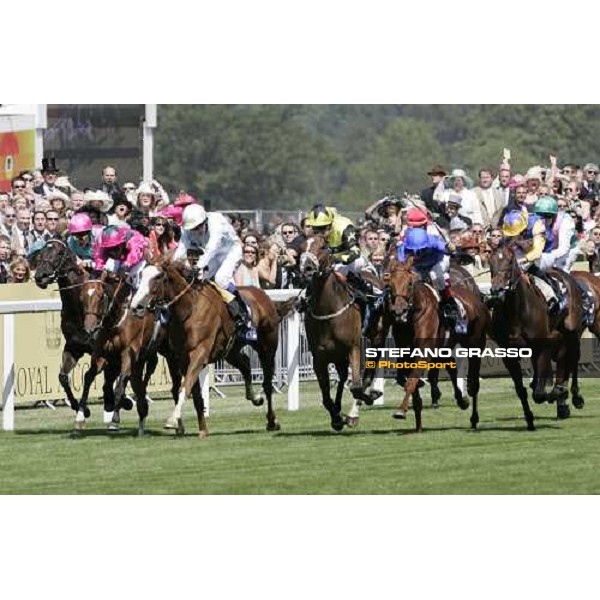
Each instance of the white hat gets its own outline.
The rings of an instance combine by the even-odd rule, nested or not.
[[[76,188],[72,185],[67,176],[62,176],[57,178],[55,182],[55,186],[60,188],[64,188],[70,191],[74,191]]]
[[[142,182],[139,186],[135,192],[135,198],[133,203],[137,206],[138,204],[138,199],[141,194],[147,194],[156,197],[157,191],[161,193],[160,194],[161,198],[157,203],[156,201],[155,210],[157,210],[169,204],[169,199],[162,187],[158,185],[158,183],[154,181],[150,182]],[[156,187],[155,187],[151,184],[154,184]],[[157,186],[159,189],[157,190],[156,188]]]
[[[69,197],[65,194],[59,190],[54,190],[54,191],[47,195],[46,198],[49,202],[50,201],[54,199],[62,199],[65,204],[66,205],[69,200]]]
[[[99,209],[104,213],[108,212],[113,205],[114,201],[109,195],[102,191],[96,190],[88,190],[84,196],[84,203],[87,204],[93,201],[99,201],[103,203],[103,206]]]
[[[191,230],[205,222],[207,218],[206,212],[203,207],[197,204],[190,204],[184,210],[182,216],[183,230]]]
[[[454,169],[449,177],[447,177],[447,181],[448,187],[453,188],[455,179],[460,177],[463,181],[467,189],[471,189],[473,186],[473,181],[470,177],[466,175],[466,172],[462,169]]]

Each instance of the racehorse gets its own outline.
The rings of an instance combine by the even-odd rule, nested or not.
[[[420,349],[423,355],[438,348],[452,348],[458,344],[465,348],[476,348],[482,350],[485,346],[486,335],[490,324],[489,314],[478,295],[474,294],[466,288],[453,288],[454,296],[460,300],[466,312],[468,322],[466,333],[458,335],[439,319],[438,298],[437,293],[429,283],[421,280],[412,268],[412,259],[404,263],[393,261],[390,265],[390,271],[388,295],[388,309],[393,319],[392,330],[396,346],[404,348]],[[419,382],[424,368],[411,368],[407,376],[403,403],[394,414],[394,418],[405,418],[408,410],[408,402],[412,395],[417,432],[422,432],[422,401],[419,391]],[[467,391],[472,400],[471,427],[476,428],[479,421],[477,407],[481,358],[477,356],[470,356],[468,360]],[[469,407],[457,385],[457,372],[455,367],[447,369],[451,379],[457,403],[462,410]],[[444,358],[434,362],[448,362]]]
[[[129,378],[136,397],[136,405],[139,417],[138,435],[143,437],[148,410],[147,386],[158,362],[157,349],[165,357],[173,383],[172,391],[173,399],[177,400],[179,374],[175,360],[165,344],[166,331],[160,316],[150,311],[143,311],[141,315],[136,315],[129,309],[128,300],[131,288],[123,277],[118,278],[103,272],[100,279],[84,282],[82,295],[85,315],[84,326],[89,333],[95,337],[94,349],[90,368],[84,378],[84,387],[80,407],[86,405],[90,387],[98,372],[104,368],[107,358],[116,353],[120,356],[120,372],[115,391],[115,408],[111,422],[108,427],[111,431],[119,430],[121,404],[126,401],[125,391]],[[79,430],[84,427],[84,414],[79,410],[77,422]]]
[[[160,258],[143,269],[139,287],[131,302],[131,308],[135,310],[143,304],[149,302],[169,312],[168,337],[169,349],[177,358],[181,375],[179,394],[174,411],[165,424],[165,428],[174,429],[181,435],[184,431],[182,408],[192,389],[197,384],[199,372],[206,366],[222,358],[241,371],[246,385],[246,398],[256,406],[262,405],[267,399],[267,431],[275,431],[281,429],[272,406],[273,379],[275,367],[275,356],[278,344],[278,327],[284,315],[278,312],[275,306],[262,289],[249,287],[238,288],[250,310],[257,332],[257,341],[247,342],[236,336],[232,319],[220,293],[210,281],[186,280],[187,270],[183,263],[171,261],[167,258]],[[249,343],[257,352],[263,372],[263,395],[253,393],[249,358],[242,350]],[[206,437],[208,433],[204,412],[204,400],[198,386],[199,393],[194,395],[194,405],[197,413],[200,439]]]
[[[36,255],[35,283],[39,288],[46,289],[50,283],[58,283],[62,303],[61,316],[61,329],[65,342],[59,375],[59,382],[64,390],[71,408],[78,413],[79,405],[73,394],[69,380],[69,375],[77,363],[84,354],[91,354],[93,350],[93,338],[84,330],[84,313],[82,299],[82,286],[89,276],[85,270],[79,268],[76,256],[61,238],[52,238]],[[119,366],[116,357],[112,357],[107,364],[103,389],[104,411],[113,412],[115,403],[113,385],[118,373]],[[91,413],[86,406],[84,412],[87,418]],[[132,405],[126,403],[125,407],[130,409]]]
[[[566,386],[570,373],[576,380],[580,351],[579,337],[582,331],[582,300],[574,281],[563,273],[556,270],[548,272],[560,279],[569,290],[567,312],[552,317],[548,314],[546,301],[542,294],[526,275],[521,272],[512,245],[505,243],[492,251],[489,260],[492,278],[490,304],[492,311],[492,335],[500,346],[529,346],[532,351],[532,364],[535,378],[532,384],[534,401],[538,403],[557,401],[557,418],[569,418],[570,412],[567,402],[568,394]],[[512,365],[513,382],[522,375],[519,361]],[[546,387],[553,382],[552,359],[556,360],[556,381],[551,391],[547,394]],[[517,389],[522,400],[523,390]]]
[[[300,272],[310,277],[310,297],[305,318],[305,328],[309,348],[313,356],[314,368],[321,392],[323,405],[330,415],[332,428],[336,431],[341,431],[345,426],[356,427],[359,422],[359,407],[363,400],[372,403],[372,399],[364,393],[361,381],[361,313],[354,296],[346,284],[344,276],[334,271],[330,254],[327,249],[325,238],[320,235],[315,235],[304,242],[300,259]],[[347,378],[351,367],[352,384],[351,389],[353,400],[350,412],[346,417],[342,413],[342,396]],[[331,399],[329,375],[329,363],[334,363],[338,376],[338,381],[335,400]],[[371,369],[371,380],[375,370]]]

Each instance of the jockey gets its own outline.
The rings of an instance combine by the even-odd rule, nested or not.
[[[124,273],[128,275],[130,285],[137,290],[140,273],[145,265],[144,252],[146,241],[142,234],[127,227],[119,227],[111,225],[103,229],[99,243],[93,244],[92,255],[95,270],[117,273]]]
[[[317,205],[309,213],[306,224],[312,227],[314,233],[323,235],[336,263],[335,271],[345,275],[350,272],[357,274],[366,264],[361,255],[356,228],[351,220],[339,214],[334,208]]]
[[[450,261],[449,254],[455,250],[454,245],[442,239],[441,235],[434,235],[425,228],[427,221],[418,226],[409,226],[405,234],[404,240],[397,245],[397,257],[400,262],[405,263],[409,257],[413,256],[413,266],[422,277],[428,275],[440,294],[440,309],[445,319],[458,325],[459,317],[457,305],[451,291],[449,273]]]
[[[93,264],[92,256],[93,224],[91,218],[84,212],[73,214],[68,226],[68,235],[66,241],[68,247],[76,254],[77,260],[77,264],[86,268],[92,268]]]
[[[522,271],[536,276],[550,286],[556,296],[549,299],[549,307],[550,313],[555,313],[560,309],[559,300],[562,295],[556,283],[540,267],[545,249],[548,243],[546,226],[544,220],[537,214],[515,209],[507,213],[504,218],[502,230],[506,239],[514,243],[517,260]],[[548,206],[541,206],[542,210],[547,210]]]
[[[229,220],[219,212],[206,212],[204,208],[198,204],[191,204],[185,207],[182,216],[183,233],[174,255],[174,260],[188,258],[188,252],[200,254],[195,268],[202,274],[206,269],[208,278],[213,279],[217,286],[230,294],[220,292],[234,321],[238,334],[249,340],[256,340],[256,332],[250,322],[247,306],[241,297],[233,279],[234,272],[242,258],[242,245]]]

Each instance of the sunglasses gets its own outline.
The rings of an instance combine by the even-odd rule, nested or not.
[[[293,231],[283,231],[282,234],[285,235],[292,235],[296,232],[292,230]]]
[[[587,171],[586,173],[589,175],[595,175],[598,173],[595,171]]]
[[[244,254],[247,255],[251,255],[256,256],[257,254],[256,252],[250,251],[244,251],[243,255]]]
[[[593,232],[593,236],[596,237],[600,236],[600,232]]]
[[[3,216],[5,216],[5,218],[15,218],[16,214],[14,213],[7,213]]]
[[[502,234],[494,233],[496,234],[491,234],[491,237],[502,237]]]
[[[57,221],[59,220],[58,216],[57,218],[53,217],[46,217],[46,220],[49,221]]]
[[[13,189],[25,189],[26,186],[24,185],[15,185],[14,184]]]

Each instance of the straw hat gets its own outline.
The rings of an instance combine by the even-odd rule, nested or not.
[[[102,191],[96,190],[88,190],[84,196],[84,204],[88,204],[93,201],[102,202],[102,206],[100,210],[105,213],[113,206],[113,199],[109,195]]]

